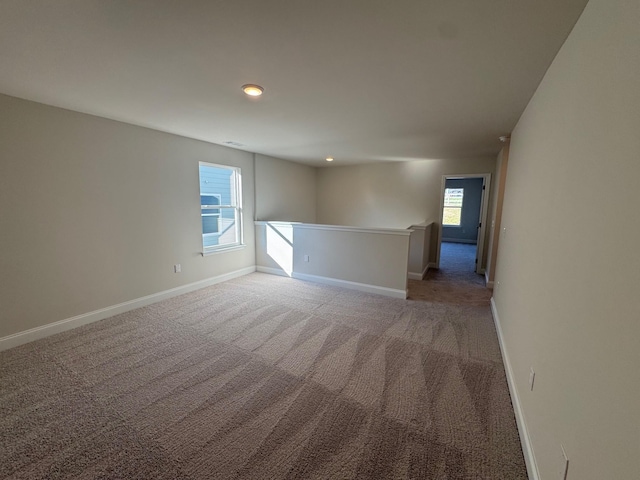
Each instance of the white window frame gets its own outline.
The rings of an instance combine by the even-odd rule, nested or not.
[[[462,214],[464,203],[464,187],[445,187],[445,193],[443,203],[443,214],[442,223],[443,227],[458,228],[462,228]],[[462,200],[460,206],[453,206],[447,205],[446,198],[447,198],[446,194],[447,190],[462,190]],[[444,215],[445,209],[460,209],[460,223],[456,224],[448,224],[444,223]]]
[[[220,205],[221,205],[221,194],[202,194],[202,192],[200,196],[202,200],[202,196],[217,197],[218,199],[218,204],[213,206],[209,206],[208,208],[214,208],[218,209],[218,213],[205,213],[207,214],[201,212],[201,217],[208,216],[214,216],[218,218],[218,231],[220,230],[221,223],[220,219],[221,219]],[[203,233],[203,238],[208,235],[217,235],[218,232],[215,233]],[[201,209],[202,211],[202,204]]]
[[[201,161],[199,164],[198,174],[199,184],[199,198],[202,252],[203,256],[220,252],[244,248],[242,200],[242,181],[241,168],[227,165],[224,165]],[[220,205],[215,205],[219,210],[219,222],[221,222],[223,217],[222,213],[223,209],[234,209],[234,224],[236,241],[232,243],[227,243],[220,245],[205,246],[204,241],[205,237],[215,235],[220,235],[220,232],[216,233],[206,234],[202,231],[202,217],[207,214],[202,214],[201,196],[216,196],[220,198]],[[203,193],[200,189],[200,167],[204,166],[223,169],[232,171],[232,180],[230,196],[231,202],[227,205],[223,205],[220,194]]]

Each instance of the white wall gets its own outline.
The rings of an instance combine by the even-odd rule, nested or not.
[[[507,230],[500,238],[496,276],[495,299],[518,395],[540,472],[540,479],[556,480],[562,462],[560,444],[564,446],[570,461],[568,480],[637,479],[640,471],[640,208],[637,195],[640,168],[640,3],[636,0],[591,0],[545,77],[513,132],[509,159],[502,225]],[[534,391],[528,391],[529,367],[537,371]]]
[[[253,156],[248,153],[118,122],[0,95],[0,283],[0,338],[15,333],[197,281],[253,266],[255,262],[253,215]],[[243,183],[245,249],[202,257],[198,172],[199,160],[242,167]],[[182,274],[172,273],[175,263],[182,264]]]
[[[405,162],[322,168],[318,169],[317,204],[317,223],[388,228],[405,228],[425,222],[435,222],[439,225],[441,221],[439,210],[443,175],[454,174],[495,173],[495,158],[481,158],[466,160],[421,160]],[[437,234],[438,228],[432,228],[431,261],[435,261]]]
[[[279,159],[259,154],[255,154],[256,183],[256,220],[276,220],[315,223],[316,219],[316,168]]]

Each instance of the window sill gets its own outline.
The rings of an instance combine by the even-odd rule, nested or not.
[[[237,244],[239,245],[234,245],[226,247],[222,247],[213,249],[205,249],[201,254],[203,257],[206,256],[233,251],[244,249],[247,246],[244,244]]]

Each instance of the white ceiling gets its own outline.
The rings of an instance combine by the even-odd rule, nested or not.
[[[229,141],[241,143],[242,149],[315,165],[326,165],[325,156],[335,156],[334,165],[432,158],[465,158],[495,155],[500,147],[497,136],[510,132],[584,7],[586,0],[169,0],[1,0],[0,5],[0,89],[2,93],[221,144]],[[247,98],[239,88],[247,82],[263,85],[266,93],[258,100]]]

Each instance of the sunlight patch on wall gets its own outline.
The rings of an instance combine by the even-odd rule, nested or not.
[[[282,269],[290,277],[293,271],[293,225],[289,224],[276,224],[268,223],[266,226],[266,247],[267,253]]]

